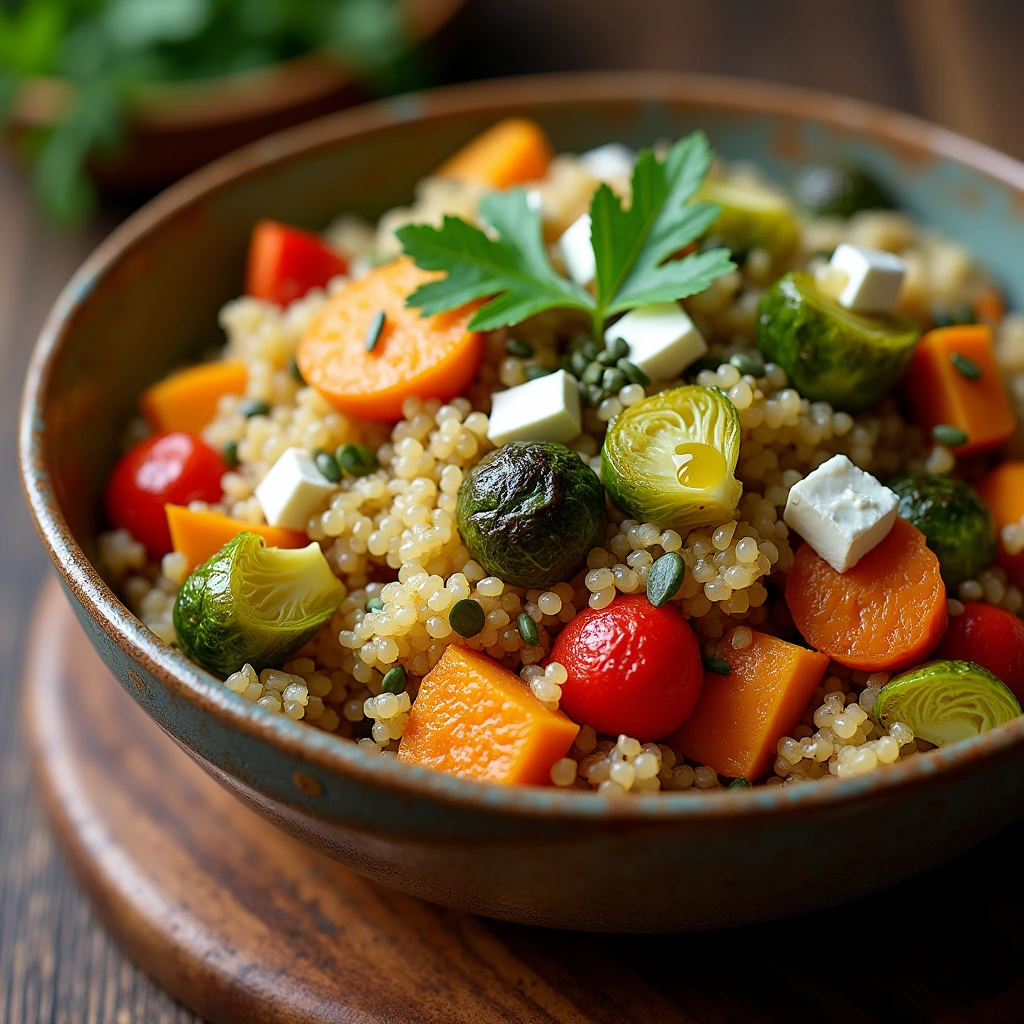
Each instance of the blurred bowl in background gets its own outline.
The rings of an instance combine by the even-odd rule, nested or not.
[[[313,53],[252,70],[201,80],[149,85],[140,90],[125,143],[112,157],[90,160],[90,174],[100,187],[109,190],[157,189],[226,153],[270,133],[370,98],[356,70],[325,52]],[[11,132],[15,142],[30,131],[54,125],[72,98],[72,85],[60,78],[40,77],[30,79],[16,95],[11,116]],[[447,28],[467,0],[400,0],[402,18],[412,50],[434,40]]]

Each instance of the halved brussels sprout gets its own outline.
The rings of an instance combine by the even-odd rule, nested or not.
[[[226,677],[248,663],[258,670],[279,665],[317,632],[346,597],[346,589],[331,570],[318,544],[295,550],[266,547],[263,539],[247,531],[237,536],[187,577],[176,599],[173,616],[179,646],[188,657],[210,671]]]
[[[784,255],[792,249],[798,237],[798,226],[791,206],[785,196],[774,190],[749,183],[743,184],[720,180],[706,180],[695,196],[695,200],[717,204],[722,208],[720,214],[708,232],[709,237],[716,237],[736,253],[743,254],[754,248],[763,248],[774,256]]]
[[[678,529],[711,525],[731,518],[743,490],[734,474],[740,447],[741,426],[736,408],[720,389],[690,385],[664,391],[624,410],[609,426],[602,452],[602,479],[614,504],[634,518]]]
[[[791,271],[764,292],[759,305],[757,345],[766,358],[781,366],[801,395],[813,401],[827,401],[840,410],[858,410],[874,404],[900,379],[910,360],[921,332],[917,323],[909,318],[890,315],[870,315],[851,312],[819,290],[810,274]]]
[[[928,545],[939,559],[942,576],[948,590],[974,576],[994,561],[998,546],[995,526],[987,506],[976,490],[964,481],[943,475],[922,472],[902,475],[886,483],[899,497],[898,515],[919,529],[924,535]]]
[[[897,721],[910,725],[917,737],[940,746],[982,734],[1021,715],[1021,707],[1011,691],[994,675],[973,662],[949,660],[929,663],[896,677],[881,689],[874,708],[875,716],[886,727]]]
[[[603,539],[607,513],[602,486],[593,470],[574,451],[558,443],[511,442],[483,457],[467,474],[458,492],[457,517],[459,531],[471,554],[487,572],[519,587],[546,587],[567,579],[582,565],[589,551]]]

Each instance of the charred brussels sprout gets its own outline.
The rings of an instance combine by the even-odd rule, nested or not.
[[[997,550],[997,538],[994,524],[987,506],[973,487],[963,481],[941,475],[922,472],[904,475],[889,481],[888,485],[899,497],[898,514],[919,529],[925,536],[927,544],[939,559],[942,576],[947,588],[953,588],[963,581],[973,577],[994,560]]]
[[[240,534],[187,577],[178,594],[173,611],[173,620],[179,645],[187,657],[208,670],[226,677],[248,662],[257,670],[277,666],[304,644],[328,620],[346,596],[346,588],[333,573],[318,544],[295,550],[266,547],[262,538],[247,532]]]
[[[606,519],[603,487],[594,472],[577,454],[561,444],[512,442],[488,454],[469,471],[459,491],[457,509],[458,530],[472,555],[487,572],[520,587],[546,587],[569,578],[583,563],[589,551],[603,539]]]
[[[893,206],[892,199],[879,182],[867,172],[859,168],[834,164],[815,164],[800,170],[794,181],[793,191],[798,206],[809,216],[835,216],[848,218],[863,210],[889,208]]]
[[[709,230],[709,236],[719,240],[736,253],[745,253],[754,248],[766,249],[773,257],[783,256],[795,246],[799,231],[792,207],[784,195],[772,189],[751,183],[739,183],[720,180],[707,180],[698,191],[696,200],[718,204],[720,208],[719,216]]]
[[[781,365],[801,395],[813,401],[827,401],[840,410],[859,410],[874,404],[899,380],[911,359],[921,328],[910,318],[887,315],[868,315],[851,312],[823,293],[807,273],[790,272],[763,293],[758,310],[757,346],[767,359]]]
[[[743,489],[734,475],[739,453],[741,429],[736,407],[719,389],[690,385],[661,392],[626,409],[610,423],[602,451],[602,476],[612,501],[627,514],[639,520],[677,529],[685,529],[719,523],[731,518]]]
[[[982,734],[1021,715],[1020,705],[1006,685],[981,666],[968,661],[949,660],[929,663],[894,678],[881,689],[874,708],[876,718],[887,728],[896,721],[909,725],[917,737],[940,746]]]

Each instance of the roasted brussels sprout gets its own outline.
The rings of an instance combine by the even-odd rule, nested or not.
[[[569,578],[583,563],[590,549],[603,540],[606,518],[604,491],[595,473],[575,452],[558,443],[511,442],[485,456],[467,474],[458,492],[457,517],[459,532],[472,555],[487,572],[520,587],[545,587]]]
[[[707,234],[740,255],[754,248],[765,249],[774,256],[783,256],[793,248],[798,236],[798,227],[791,205],[783,195],[774,190],[748,183],[741,184],[719,180],[707,180],[698,191],[696,200],[718,204],[722,210]]]
[[[910,318],[888,315],[870,315],[851,312],[823,293],[807,273],[790,272],[763,293],[758,312],[757,345],[766,358],[781,366],[804,398],[830,402],[836,409],[857,410],[873,405],[898,381],[911,359],[921,328]]]
[[[793,186],[793,193],[798,206],[806,215],[815,217],[832,216],[848,218],[863,210],[889,208],[894,205],[891,198],[884,188],[871,174],[860,168],[835,164],[816,164],[804,168],[797,174]]]
[[[688,385],[659,393],[623,411],[609,426],[602,451],[602,477],[613,503],[634,518],[678,529],[710,525],[727,520],[734,512],[743,488],[734,475],[739,451],[741,429],[737,409],[719,389]]]
[[[883,687],[875,703],[875,716],[886,727],[897,721],[910,726],[917,737],[940,746],[982,734],[1020,715],[1021,707],[1009,688],[991,673],[973,662],[953,660],[929,663],[898,676]]]
[[[991,564],[997,554],[997,537],[994,523],[987,506],[975,489],[963,481],[943,475],[922,472],[902,475],[887,483],[899,498],[898,514],[919,529],[924,535],[928,545],[938,558],[943,579],[947,588],[953,588]]]
[[[188,657],[210,671],[225,677],[249,663],[257,670],[277,666],[309,640],[332,615],[346,595],[346,589],[331,570],[318,544],[295,550],[266,547],[262,538],[247,532],[237,536],[187,577],[179,592],[172,614],[179,646]]]

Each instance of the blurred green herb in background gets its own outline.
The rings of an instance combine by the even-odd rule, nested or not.
[[[318,50],[332,55],[370,80],[379,91],[390,91],[409,48],[401,22],[398,0],[0,0],[0,133],[6,129],[18,90],[30,77],[47,76],[63,79],[72,87],[71,100],[56,125],[34,131],[29,139],[36,199],[47,217],[60,225],[82,222],[95,208],[96,192],[85,167],[90,156],[114,154],[124,139],[129,115],[141,89],[158,84],[201,80],[251,70]]]

